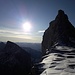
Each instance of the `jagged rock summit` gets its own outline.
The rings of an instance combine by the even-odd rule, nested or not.
[[[61,45],[72,46],[74,47],[75,43],[75,28],[74,27],[70,22],[67,15],[65,14],[63,10],[59,10],[58,13],[58,14],[55,19],[56,20],[51,21],[49,24],[48,30],[47,28],[45,31],[43,36],[42,47],[42,51],[44,56],[46,54],[46,50],[48,50],[54,45],[57,43]]]

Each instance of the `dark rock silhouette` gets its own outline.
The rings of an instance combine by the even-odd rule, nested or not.
[[[7,45],[5,47],[0,53],[0,74],[5,75],[3,74],[12,75],[28,75],[29,71],[30,73],[31,65],[31,59],[29,53],[28,53],[20,47],[14,43],[9,41],[5,44]]]
[[[70,46],[74,46],[75,44],[75,29],[73,25],[72,25],[68,19],[68,17],[64,12],[63,10],[59,10],[58,13],[58,14],[55,19],[56,20],[51,21],[49,24],[49,25],[48,29],[46,29],[43,36],[42,47],[42,51],[43,55],[45,55],[47,50],[48,50],[54,45],[57,43],[61,45],[64,44],[62,45]]]
[[[32,62],[34,63],[39,62],[42,55],[41,52],[28,47],[22,47],[24,50],[28,52],[31,56]]]
[[[1,42],[0,43],[0,51],[5,47],[5,43]]]

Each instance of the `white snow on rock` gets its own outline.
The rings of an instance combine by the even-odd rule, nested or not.
[[[65,51],[65,50],[70,52],[66,53],[50,53],[45,56],[43,57],[46,57],[42,60],[43,61],[39,63],[42,64],[43,64],[40,68],[41,72],[43,68],[43,72],[39,75],[75,75],[75,51],[74,53],[75,49],[75,48],[73,48],[65,46],[56,46],[56,50]]]

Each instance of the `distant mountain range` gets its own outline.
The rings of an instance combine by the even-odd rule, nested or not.
[[[39,62],[42,55],[41,51],[39,50],[35,50],[29,47],[28,46],[28,43],[22,43],[22,46],[20,42],[19,45],[21,45],[21,47],[14,43],[10,41],[7,41],[7,43],[0,42],[0,73],[5,74],[5,73],[9,75],[17,74],[20,75],[28,75],[29,71],[30,73],[31,67],[32,67],[34,63]],[[29,43],[31,44],[29,46],[33,46],[32,45],[34,46],[34,44]],[[38,46],[36,45],[40,46],[40,44],[36,44],[35,46]]]
[[[41,43],[27,43],[17,42],[16,44],[20,46],[21,47],[26,47],[39,51],[41,51]]]
[[[30,54],[32,59],[32,62],[35,63],[39,62],[41,57],[42,57],[42,53],[39,51],[32,49],[28,47],[21,47]]]

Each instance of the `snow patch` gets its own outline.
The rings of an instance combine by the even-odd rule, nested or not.
[[[62,53],[64,54],[56,53],[50,53],[47,55],[46,56],[42,61],[43,62],[39,62],[42,64],[45,64],[39,68],[41,69],[45,69],[44,70],[40,75],[75,75],[75,56],[74,52],[72,52],[70,53]],[[56,46],[56,50],[65,51],[65,50],[70,52],[70,51],[75,50],[75,48],[73,48],[65,46]]]

